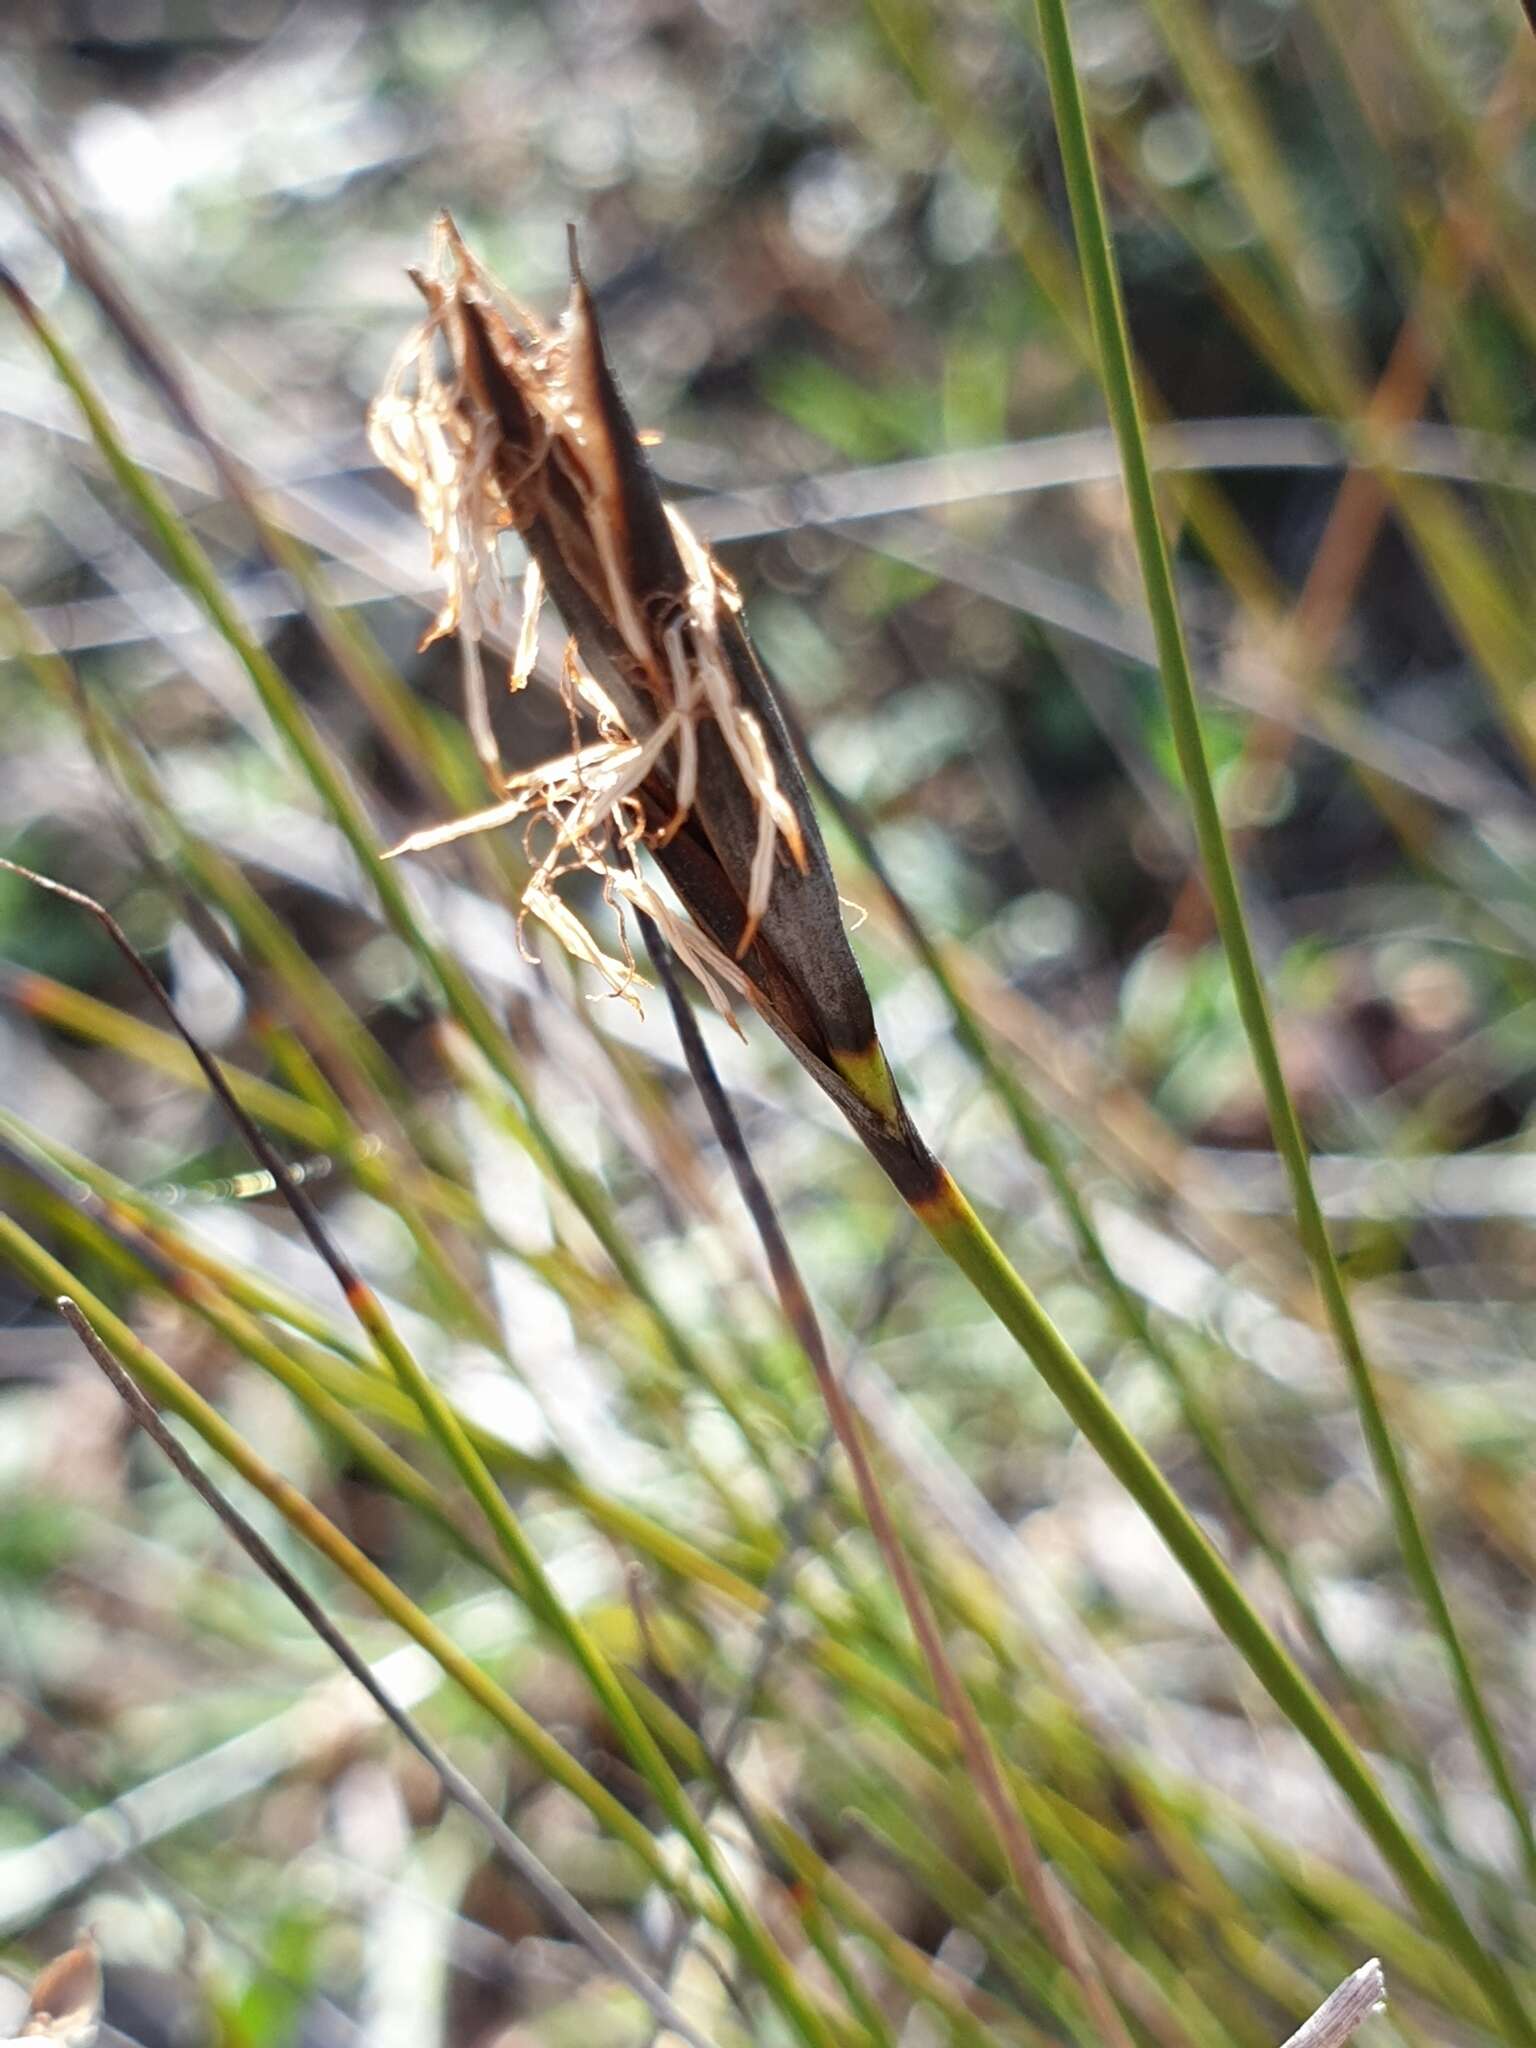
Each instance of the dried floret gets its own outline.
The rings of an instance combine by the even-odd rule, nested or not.
[[[876,1037],[867,991],[848,945],[837,888],[774,693],[746,634],[737,586],[675,508],[665,505],[607,363],[591,299],[575,261],[566,311],[552,330],[516,304],[488,277],[445,217],[436,227],[431,275],[418,278],[427,312],[395,358],[369,422],[374,450],[415,496],[446,591],[430,637],[456,630],[463,646],[466,716],[497,802],[471,816],[415,834],[394,851],[423,851],[475,832],[521,824],[531,871],[519,926],[537,918],[617,994],[633,997],[637,976],[622,925],[627,908],[646,911],[726,1016],[734,997],[748,1000],[872,1138],[904,1146],[911,1134]],[[573,732],[568,753],[516,776],[502,771],[487,704],[480,644],[512,641],[498,543],[510,529],[530,556],[509,681],[521,688],[537,659],[540,603],[547,591],[571,636],[560,678]],[[602,950],[559,893],[561,882],[580,873],[594,878],[619,916],[622,959]],[[672,887],[680,913],[656,887],[651,861]]]

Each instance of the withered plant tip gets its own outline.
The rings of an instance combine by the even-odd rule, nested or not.
[[[522,819],[554,825],[553,843],[536,865],[523,905],[623,992],[634,978],[633,962],[613,963],[576,935],[552,894],[561,875],[584,867],[603,877],[617,901],[651,902],[634,857],[637,844],[670,840],[693,808],[698,782],[700,720],[713,720],[757,806],[758,826],[749,881],[747,923],[735,952],[745,951],[767,905],[779,836],[803,871],[807,856],[797,817],[782,795],[758,719],[739,700],[721,644],[721,609],[740,610],[736,588],[675,512],[665,509],[685,575],[684,591],[635,589],[622,541],[622,495],[605,472],[607,411],[594,379],[590,309],[572,253],[575,288],[561,326],[549,334],[497,290],[445,217],[437,224],[433,275],[415,274],[429,311],[398,352],[370,417],[370,440],[381,459],[411,488],[447,586],[447,598],[422,645],[457,630],[462,651],[467,719],[487,775],[506,800],[490,810],[408,839],[396,852],[419,850]],[[569,641],[560,679],[574,737],[570,754],[514,778],[504,776],[489,715],[480,645],[486,631],[505,626],[505,589],[496,545],[503,530],[527,531],[547,495],[549,467],[562,467],[586,516],[584,576],[617,630],[651,704],[643,736],[637,736]],[[536,552],[525,571],[521,621],[508,685],[523,689],[536,661],[544,579]],[[488,344],[525,399],[527,429],[509,455],[504,409],[497,410],[481,358]],[[673,813],[659,828],[648,825],[637,791],[675,746]],[[581,744],[582,722],[596,726],[596,739]],[[718,1003],[722,992],[706,972],[705,985]]]
[[[558,893],[561,880],[584,871],[598,879],[609,905],[650,915],[721,1013],[732,1020],[732,998],[748,1000],[857,1122],[904,1151],[912,1135],[876,1037],[868,995],[848,944],[836,884],[772,687],[746,634],[738,588],[673,506],[665,505],[611,371],[572,239],[572,283],[564,314],[552,329],[508,298],[442,216],[435,227],[430,270],[415,274],[427,311],[397,352],[368,422],[377,456],[412,491],[445,583],[445,600],[424,643],[454,631],[461,643],[466,719],[497,801],[481,812],[412,835],[393,852],[421,852],[471,833],[521,823],[532,873],[521,903],[618,994],[634,998],[635,961],[606,954]],[[523,688],[537,659],[539,608],[547,591],[569,632],[559,683],[571,724],[571,750],[538,768],[510,776],[503,772],[488,706],[482,644],[491,633],[511,640],[498,540],[512,531],[529,556],[509,686]],[[686,915],[664,899],[641,856],[650,855]]]

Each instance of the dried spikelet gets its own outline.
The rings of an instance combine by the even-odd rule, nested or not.
[[[467,720],[478,754],[488,773],[498,773],[498,757],[488,711],[480,651],[482,637],[504,623],[505,593],[497,546],[498,537],[512,522],[498,472],[496,422],[469,404],[461,371],[443,378],[439,344],[452,317],[453,298],[439,283],[417,278],[428,300],[427,315],[396,352],[368,419],[369,441],[376,455],[411,491],[430,542],[432,563],[444,576],[447,598],[421,642],[422,649],[451,632],[459,632]]]
[[[557,893],[562,879],[581,872],[597,878],[616,911],[644,909],[726,1016],[733,996],[748,999],[872,1140],[902,1149],[912,1136],[878,1043],[867,993],[847,941],[836,885],[772,689],[746,634],[737,587],[674,507],[665,506],[607,363],[593,306],[572,252],[572,290],[560,324],[549,330],[496,287],[444,217],[434,234],[432,275],[418,278],[427,313],[397,354],[368,423],[373,449],[415,496],[447,594],[429,638],[456,629],[463,645],[467,719],[498,802],[480,813],[411,836],[395,852],[420,852],[474,832],[521,824],[533,872],[521,908],[600,974],[610,991],[633,998],[634,962],[604,953]],[[492,733],[480,656],[482,637],[507,634],[498,538],[513,529],[530,554],[510,682],[520,688],[535,662],[539,604],[546,589],[571,636],[561,684],[573,726],[570,752],[530,772],[503,774]],[[642,868],[642,852],[655,861],[688,915],[671,908]]]
[[[520,508],[537,492],[539,472],[557,441],[574,450],[582,474],[592,439],[560,333],[521,349],[529,389],[539,400],[527,457],[508,473],[499,456],[502,423],[475,403],[474,354],[463,333],[468,303],[501,319],[503,341],[538,332],[530,317],[509,306],[444,219],[437,228],[434,275],[420,280],[427,314],[396,353],[369,419],[370,442],[379,457],[412,491],[446,587],[445,601],[422,645],[457,630],[463,654],[467,721],[488,774],[511,801],[395,849],[415,851],[535,813],[557,820],[556,845],[536,869],[522,908],[548,925],[576,956],[597,967],[616,994],[630,992],[633,968],[618,971],[553,895],[559,875],[581,868],[603,875],[621,902],[655,894],[631,868],[613,865],[612,849],[646,836],[645,826],[628,815],[634,792],[674,744],[678,758],[673,815],[654,836],[663,844],[691,811],[697,785],[697,724],[707,717],[720,732],[759,810],[740,953],[748,948],[769,900],[777,836],[803,869],[806,857],[798,820],[781,793],[760,724],[739,701],[721,644],[720,613],[741,608],[735,588],[675,511],[667,512],[687,578],[683,602],[657,634],[631,588],[601,493],[591,499],[590,529],[609,607],[629,651],[666,707],[643,740],[636,741],[593,679],[566,693],[574,724],[583,706],[596,712],[599,741],[514,779],[503,775],[489,716],[480,647],[484,634],[504,627],[506,593],[496,546],[503,531],[525,522]],[[525,576],[521,625],[509,679],[514,690],[525,685],[536,655],[543,577],[535,557]],[[716,992],[721,981],[716,947],[706,941]],[[445,375],[439,355],[447,342],[450,367]]]

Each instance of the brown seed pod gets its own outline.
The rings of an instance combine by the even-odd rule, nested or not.
[[[431,636],[456,629],[464,649],[466,714],[499,803],[473,817],[415,835],[396,851],[419,851],[469,832],[522,821],[534,872],[522,905],[625,994],[637,978],[632,960],[606,957],[556,892],[561,877],[582,868],[601,877],[610,902],[646,911],[726,1015],[733,995],[747,998],[892,1167],[927,1157],[906,1116],[879,1043],[867,990],[848,942],[836,882],[770,681],[748,637],[736,585],[661,492],[614,379],[572,241],[572,286],[561,321],[551,330],[510,300],[477,263],[445,215],[437,223],[432,274],[417,277],[428,311],[398,354],[368,422],[375,452],[413,490],[448,591]],[[509,528],[519,533],[530,559],[512,686],[521,688],[533,666],[538,595],[547,589],[570,633],[562,687],[572,716],[573,751],[533,772],[503,776],[487,712],[479,639],[505,622],[496,539]],[[656,890],[641,855],[660,868],[686,917]]]

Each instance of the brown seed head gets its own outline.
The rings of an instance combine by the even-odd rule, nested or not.
[[[572,250],[572,286],[561,321],[548,329],[491,281],[445,216],[437,223],[432,273],[419,279],[428,312],[400,350],[368,423],[375,452],[413,491],[448,592],[430,637],[456,629],[464,652],[467,715],[498,802],[480,814],[416,835],[396,851],[419,851],[466,833],[521,821],[534,871],[522,905],[624,994],[637,978],[632,960],[607,957],[557,893],[561,877],[581,869],[599,876],[610,902],[646,910],[727,1016],[734,996],[748,1000],[869,1136],[900,1150],[912,1135],[878,1043],[868,993],[848,943],[835,880],[771,684],[749,640],[736,586],[675,508],[665,505],[608,363],[593,303]],[[506,627],[497,540],[513,529],[530,557],[511,685],[520,687],[534,666],[538,598],[547,590],[571,635],[561,679],[574,734],[570,753],[525,775],[502,774],[486,707],[480,639]],[[642,854],[664,875],[685,916],[659,892]]]

